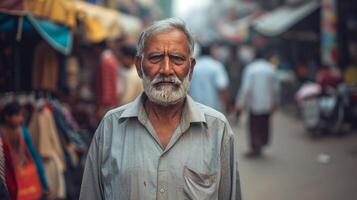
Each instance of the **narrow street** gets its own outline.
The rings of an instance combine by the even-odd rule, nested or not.
[[[353,200],[357,199],[357,136],[356,132],[348,134],[344,136],[329,136],[317,138],[310,137],[304,130],[302,123],[295,117],[282,112],[278,112],[274,114],[273,123],[273,133],[270,146],[266,148],[264,157],[259,159],[250,159],[244,158],[244,153],[248,150],[247,141],[247,135],[245,129],[246,115],[242,116],[238,124],[232,125],[239,139],[240,159],[241,186],[244,200]]]

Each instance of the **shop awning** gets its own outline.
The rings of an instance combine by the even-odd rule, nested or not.
[[[98,42],[107,39],[117,38],[117,37],[121,36],[123,30],[119,19],[119,12],[115,10],[106,8],[81,1],[73,0],[0,0],[0,13],[12,15],[23,16],[26,18],[29,16],[36,16],[32,22],[33,27],[44,37],[51,38],[43,35],[49,35],[45,33],[44,28],[39,28],[46,24],[46,30],[50,27],[54,28],[54,24],[58,25],[57,28],[68,27],[74,31],[77,27],[77,19],[84,24],[85,31],[84,32],[86,38],[91,42]],[[40,24],[36,22],[41,21]],[[50,34],[55,34],[54,32]]]
[[[64,54],[69,54],[71,50],[72,46],[72,40],[73,38],[71,30],[69,27],[55,23],[51,21],[44,19],[40,19],[28,13],[24,15],[20,16],[5,14],[0,13],[0,31],[3,30],[27,31],[33,29],[37,31],[45,41],[46,41],[55,49]]]
[[[119,37],[122,33],[122,27],[118,19],[119,15],[119,12],[115,10],[106,8],[88,3],[81,1],[73,1],[73,6],[75,9],[78,17],[80,21],[84,23],[88,40],[92,42],[98,42],[104,39],[113,39]]]
[[[76,15],[75,10],[72,5],[73,0],[0,0],[0,12],[8,14],[19,15],[23,15],[27,13],[33,14],[34,16],[50,20],[67,26],[73,28],[76,26]]]
[[[311,0],[298,7],[284,6],[276,9],[271,12],[264,15],[255,20],[253,24],[253,28],[258,32],[266,36],[277,36],[283,33],[300,21],[306,17],[319,8],[320,4],[318,0]]]

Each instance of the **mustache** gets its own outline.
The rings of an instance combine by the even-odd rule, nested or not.
[[[176,76],[175,75],[167,76],[160,74],[154,78],[151,82],[152,86],[153,85],[161,83],[169,83],[173,84],[178,85],[182,84],[182,81]]]

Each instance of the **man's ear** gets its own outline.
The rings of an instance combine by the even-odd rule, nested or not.
[[[190,77],[189,77],[191,81],[193,73],[193,72],[196,62],[195,58],[191,58],[190,61],[191,66],[190,69]]]
[[[134,60],[138,76],[141,78],[142,78],[142,73],[141,64],[141,60],[142,60],[140,56],[135,56],[135,59]]]

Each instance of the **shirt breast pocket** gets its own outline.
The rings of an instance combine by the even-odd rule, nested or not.
[[[217,199],[217,181],[218,183],[217,177],[217,173],[211,174],[203,174],[195,171],[185,166],[183,174],[184,178],[184,184],[183,186],[185,199],[196,200],[212,200]]]

